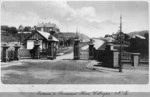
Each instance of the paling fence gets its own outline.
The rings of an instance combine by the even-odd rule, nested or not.
[[[26,49],[19,49],[18,54],[20,59],[21,58],[22,59],[27,58],[31,58],[31,55],[30,50]]]

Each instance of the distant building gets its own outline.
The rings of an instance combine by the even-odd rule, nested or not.
[[[52,23],[48,22],[50,23],[40,23],[34,27],[36,27],[36,31],[37,30],[45,32],[54,31],[57,33],[61,32],[60,31],[60,29],[55,25],[57,24]]]
[[[75,37],[75,33],[71,32],[61,32],[63,33],[58,33],[57,36],[58,38],[62,37],[66,39],[73,38]],[[54,33],[54,35],[55,35],[55,34]]]

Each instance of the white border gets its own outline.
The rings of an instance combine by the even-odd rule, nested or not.
[[[41,84],[43,85],[39,84],[40,85],[36,84],[19,84],[15,85],[15,84],[10,85],[6,84],[8,85],[2,83],[1,81],[0,83],[0,92],[40,92],[38,91],[47,92],[61,92],[59,91],[68,92],[77,92],[84,91],[91,92],[95,91],[112,92],[124,91],[135,92],[150,92],[150,84],[141,85],[139,84],[131,85],[133,84],[128,84],[126,85],[127,84],[122,85],[124,84],[113,84],[115,85],[111,84],[63,84],[65,85],[59,84]],[[149,1],[147,0],[119,0],[122,1],[145,1],[149,3]],[[1,1],[0,2],[1,4],[4,1],[14,1],[12,0],[3,0]],[[80,0],[66,0],[69,1],[82,1]],[[18,1],[24,1],[26,0],[15,0]],[[33,1],[42,1],[40,0],[32,0]],[[99,1],[103,1],[105,0],[97,0]],[[85,0],[88,1],[93,1],[91,0]],[[113,0],[107,0],[110,1],[115,1]],[[1,74],[1,69],[0,71],[0,76]],[[27,1],[31,1],[31,0],[27,0]],[[0,9],[1,11],[1,6]],[[0,21],[1,23],[1,18]],[[96,0],[94,0],[96,1],[98,1]],[[1,76],[0,79],[1,80]]]

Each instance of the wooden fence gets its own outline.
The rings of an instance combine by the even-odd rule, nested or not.
[[[30,50],[26,49],[19,49],[18,54],[20,58],[31,58]]]

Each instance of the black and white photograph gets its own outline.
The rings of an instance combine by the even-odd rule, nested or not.
[[[60,1],[56,0],[50,1],[7,1],[3,0],[1,3],[1,83],[7,85],[55,85],[100,85],[110,84],[111,85],[147,85],[149,82],[149,3],[146,1],[85,1],[74,1],[66,0]]]

